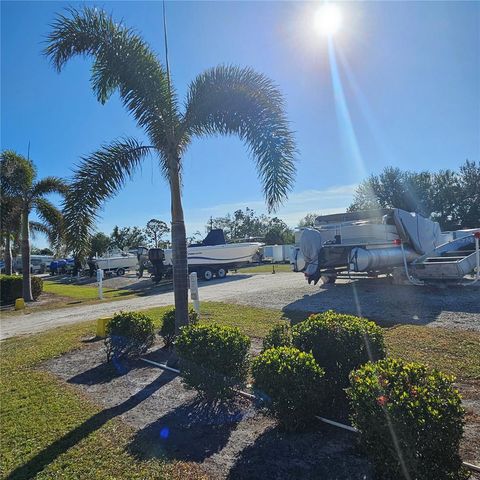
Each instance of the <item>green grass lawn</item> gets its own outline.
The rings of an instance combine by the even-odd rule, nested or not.
[[[1,343],[0,356],[0,454],[2,458],[0,476],[6,478],[77,479],[81,478],[102,479],[202,478],[196,466],[185,462],[167,463],[157,460],[142,461],[131,456],[126,449],[134,432],[117,418],[93,403],[77,389],[61,381],[54,376],[38,368],[39,363],[83,346],[81,339],[94,335],[95,322],[87,322],[79,325],[58,328],[41,334],[10,339]],[[480,333],[453,331],[438,328],[401,326],[384,330],[389,354],[412,360],[424,361],[465,381],[480,379],[480,360],[475,349],[480,339]],[[202,321],[238,326],[245,334],[261,338],[274,323],[287,321],[282,312],[237,305],[207,302],[202,304]],[[161,323],[161,316],[168,306],[144,311],[153,317],[158,328]]]
[[[272,264],[265,264],[261,265],[237,269],[239,273],[272,273],[272,268],[273,268]],[[292,268],[290,264],[275,264],[275,272],[291,272]]]
[[[93,285],[80,285],[59,283],[51,280],[44,280],[44,292],[55,294],[61,296],[73,298],[75,299],[90,300],[98,299],[98,287]],[[112,298],[123,297],[135,294],[131,290],[113,289],[103,289],[103,294],[105,298]]]

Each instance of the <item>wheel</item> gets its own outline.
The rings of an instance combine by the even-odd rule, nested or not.
[[[213,278],[214,274],[212,270],[207,268],[202,271],[202,278],[207,281],[211,280]]]
[[[217,278],[225,278],[225,277],[227,274],[228,270],[224,268],[219,268],[217,271],[216,276],[217,274]]]
[[[116,271],[117,276],[123,276],[125,273],[125,269],[123,268],[118,268]]]

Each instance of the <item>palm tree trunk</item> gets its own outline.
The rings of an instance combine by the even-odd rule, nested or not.
[[[5,273],[8,275],[12,275],[13,271],[12,252],[11,241],[11,237],[10,232],[7,232],[6,236],[5,249]]]
[[[26,302],[30,302],[34,300],[33,299],[31,285],[30,262],[30,247],[29,228],[28,209],[24,209],[22,216],[22,261],[23,289],[23,297]]]
[[[187,257],[186,234],[182,204],[181,199],[180,182],[177,169],[170,174],[171,198],[172,228],[172,252],[173,274],[174,293],[175,305],[175,331],[178,335],[182,326],[188,325],[189,320],[188,313],[188,272]]]

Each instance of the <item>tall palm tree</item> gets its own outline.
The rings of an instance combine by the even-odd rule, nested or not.
[[[249,68],[221,66],[208,70],[196,78],[189,87],[184,107],[180,108],[175,90],[171,84],[168,69],[164,69],[156,56],[140,36],[102,11],[90,8],[80,10],[70,9],[67,14],[57,16],[47,40],[46,55],[59,72],[68,60],[77,55],[93,57],[92,86],[98,100],[103,104],[117,89],[125,106],[148,136],[151,145],[142,145],[136,139],[126,138],[115,141],[82,160],[67,198],[64,209],[69,237],[74,240],[74,249],[85,250],[100,205],[109,197],[115,194],[149,152],[156,155],[162,173],[170,187],[171,201],[174,292],[176,312],[176,330],[188,323],[188,275],[185,226],[181,197],[182,158],[193,138],[216,134],[237,135],[246,143],[255,160],[258,173],[269,210],[275,209],[286,197],[293,184],[295,171],[294,159],[295,145],[284,111],[283,98],[276,86],[267,78]]]
[[[23,283],[23,298],[27,301],[33,301],[30,271],[30,231],[42,232],[48,235],[51,242],[55,243],[59,241],[62,233],[63,218],[62,213],[44,196],[54,192],[66,194],[66,186],[62,179],[50,176],[36,182],[37,173],[34,165],[31,161],[12,151],[3,151],[0,156],[2,197],[9,201],[9,208],[4,217],[10,220],[4,224],[9,228],[8,236],[14,235],[19,232],[21,240]],[[30,222],[29,216],[34,209],[41,220],[40,222]]]

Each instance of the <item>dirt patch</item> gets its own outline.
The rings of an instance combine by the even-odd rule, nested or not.
[[[106,407],[104,411],[109,417],[119,417],[137,430],[129,448],[133,454],[141,458],[159,458],[197,462],[212,478],[225,479],[321,479],[372,479],[371,469],[365,457],[358,451],[354,434],[320,424],[310,432],[299,434],[287,434],[279,430],[276,422],[265,414],[261,407],[242,397],[238,397],[228,404],[206,403],[199,398],[194,391],[186,389],[178,376],[140,361],[131,361],[106,364],[102,341],[87,344],[84,348],[47,362],[42,367],[84,391],[96,402]],[[458,384],[464,398],[467,424],[462,449],[462,456],[471,463],[479,463],[480,396],[478,383]],[[163,363],[169,359],[169,354],[158,342],[145,358]],[[253,339],[252,352],[260,349],[261,341]]]
[[[59,358],[53,359],[41,366],[69,383],[75,385],[104,407],[109,418],[118,417],[138,430],[129,447],[133,454],[142,458],[161,458],[192,461],[201,465],[212,478],[225,479],[295,479],[299,478],[350,479],[372,479],[369,463],[357,450],[354,435],[321,424],[312,432],[300,434],[286,434],[280,431],[275,421],[249,400],[239,397],[227,404],[206,403],[192,391],[185,388],[177,375],[151,366],[140,361],[105,364],[105,355],[102,342],[95,342]],[[168,353],[158,344],[145,357],[160,362],[168,361]],[[254,350],[259,349],[259,342],[254,342]]]

